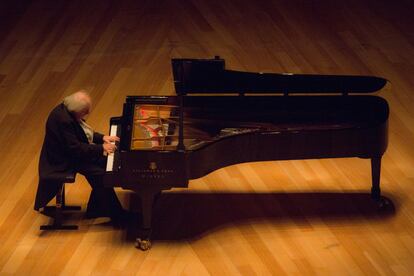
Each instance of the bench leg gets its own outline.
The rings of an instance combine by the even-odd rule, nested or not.
[[[54,209],[54,215],[53,224],[46,225],[42,225],[40,226],[40,230],[77,230],[79,226],[75,225],[63,225],[62,222],[62,211],[67,210],[80,210],[80,206],[65,206],[65,191],[64,184],[61,184],[58,190],[56,197],[56,206],[47,209]]]
[[[75,211],[79,210],[79,211],[81,210],[81,206],[71,206],[66,205],[65,200],[65,185],[63,185],[62,198],[62,205],[61,207],[62,211]]]

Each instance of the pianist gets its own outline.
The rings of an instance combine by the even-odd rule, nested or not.
[[[118,221],[125,214],[113,188],[108,188],[103,186],[103,175],[105,171],[106,155],[113,152],[116,147],[112,142],[120,140],[115,136],[105,136],[93,130],[85,121],[86,118],[90,111],[92,103],[91,97],[86,92],[82,90],[66,97],[63,102],[54,108],[49,115],[46,125],[46,131],[39,162],[39,179],[38,188],[35,201],[35,210],[39,210],[43,207],[56,195],[57,187],[50,179],[55,175],[70,172],[75,172],[84,175],[88,181],[92,189],[87,206],[86,218],[105,217],[109,217],[114,221]]]

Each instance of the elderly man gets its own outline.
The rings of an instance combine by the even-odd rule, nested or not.
[[[63,102],[54,108],[49,115],[46,125],[46,131],[39,162],[39,183],[35,203],[35,210],[38,210],[46,205],[56,194],[57,188],[55,183],[47,180],[60,173],[73,172],[79,173],[85,176],[92,188],[87,208],[86,214],[88,218],[101,217],[110,217],[114,220],[120,218],[124,213],[121,205],[117,198],[113,188],[108,188],[103,186],[103,175],[105,171],[106,155],[113,152],[116,148],[112,142],[120,140],[115,136],[105,136],[93,130],[85,121],[85,120],[91,109],[92,101],[90,97],[86,92],[82,90],[66,97]]]

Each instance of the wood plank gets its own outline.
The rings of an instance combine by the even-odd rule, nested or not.
[[[329,1],[276,0],[254,1],[241,0],[207,1],[114,1],[110,0],[74,1],[17,1],[8,0],[0,2],[0,145],[0,274],[33,275],[41,274],[190,275],[307,275],[311,274],[394,275],[410,275],[414,269],[414,108],[414,58],[414,4],[407,0],[395,2],[369,0]],[[32,210],[37,184],[37,163],[44,133],[44,124],[50,110],[67,95],[79,89],[87,89],[93,97],[94,105],[89,121],[97,131],[106,132],[110,117],[120,115],[126,95],[174,95],[170,59],[179,57],[208,58],[216,55],[225,58],[228,67],[237,70],[273,72],[378,75],[391,81],[379,94],[388,100],[391,110],[389,124],[389,146],[382,163],[382,191],[393,203],[394,209],[380,214],[369,200],[371,180],[369,161],[357,158],[247,163],[220,169],[202,178],[191,181],[187,189],[175,189],[161,196],[157,210],[158,221],[154,225],[154,246],[150,251],[142,252],[134,248],[130,229],[115,229],[100,219],[90,220],[83,218],[83,211],[70,217],[70,221],[80,224],[79,231],[46,233],[39,231],[39,226],[49,219]],[[79,176],[75,184],[67,187],[67,201],[81,205],[85,209],[90,190],[85,178]],[[128,192],[116,190],[124,206],[134,205]]]

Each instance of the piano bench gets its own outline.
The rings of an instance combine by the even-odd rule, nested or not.
[[[46,225],[41,225],[39,230],[77,230],[79,225],[72,225],[62,224],[63,211],[68,211],[81,210],[81,206],[69,206],[65,204],[65,184],[74,183],[75,179],[76,173],[67,173],[69,174],[64,174],[57,176],[50,180],[58,184],[58,190],[56,196],[55,195],[56,205],[54,206],[45,206],[43,212],[47,213],[52,212],[53,214],[53,223]]]

